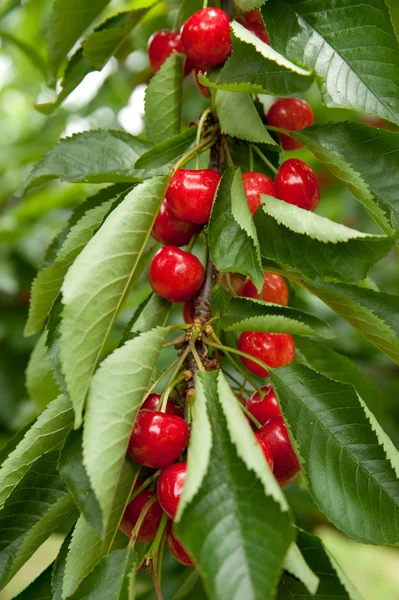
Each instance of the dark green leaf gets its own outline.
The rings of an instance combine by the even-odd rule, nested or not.
[[[271,41],[272,47],[293,61],[316,71],[319,76],[316,80],[319,86],[325,105],[332,107],[343,107],[367,112],[395,122],[399,121],[399,96],[397,92],[399,83],[399,48],[384,0],[363,0],[360,9],[357,3],[344,0],[337,0],[332,4],[326,4],[324,0],[315,0],[311,2],[299,2],[295,0],[269,0],[261,9]]]
[[[51,584],[53,596],[52,595],[52,600],[63,600],[64,598],[62,589],[65,570],[66,559],[71,542],[72,538],[72,531],[70,531],[65,537],[58,554],[53,564],[52,575],[52,580]]]
[[[399,543],[399,455],[371,413],[365,409],[351,385],[334,381],[302,365],[292,364],[269,372],[284,415],[288,422],[308,484],[310,492],[318,507],[334,525],[356,540],[365,543],[388,545]]]
[[[15,596],[14,596],[13,600],[53,600],[53,597],[51,584],[51,580],[53,564],[51,564],[26,588],[21,592]]]
[[[197,133],[197,127],[190,127],[190,128],[175,136],[165,141],[163,141],[157,144],[138,159],[135,165],[135,169],[155,169],[167,165],[176,160],[190,148],[194,141]]]

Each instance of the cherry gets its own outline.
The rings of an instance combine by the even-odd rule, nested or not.
[[[269,419],[276,416],[281,417],[281,412],[273,389],[269,384],[261,388],[266,394],[262,397],[259,392],[254,392],[247,402],[247,410],[258,420],[261,425],[265,424]]]
[[[174,175],[167,191],[166,197],[169,204],[176,217],[184,221],[199,224],[206,224],[209,220],[216,191],[221,177],[219,173],[211,169],[192,170],[180,169]]]
[[[262,41],[270,46],[270,41],[260,12],[259,9],[255,9],[255,10],[245,13],[239,21],[242,24]]]
[[[194,322],[195,316],[195,308],[193,300],[189,300],[185,302],[184,301],[182,312],[183,310],[183,316],[185,323],[190,324]]]
[[[235,394],[240,403],[244,406],[246,406],[246,401],[244,398],[241,394]],[[244,415],[247,421],[251,427],[252,428],[254,424],[253,423],[253,422],[248,415],[244,413]]]
[[[266,175],[256,172],[248,172],[242,174],[242,179],[247,200],[252,216],[254,215],[257,209],[261,204],[261,194],[266,194],[270,196],[276,196],[274,183]]]
[[[149,39],[147,48],[151,69],[155,72],[159,71],[162,65],[174,50],[179,53],[183,53],[180,34],[167,29],[163,29],[155,32]],[[186,76],[192,70],[193,66],[191,62],[186,59],[184,73]]]
[[[275,186],[277,198],[306,210],[314,210],[317,206],[320,200],[320,186],[316,175],[310,166],[306,163],[298,159],[293,158],[286,161],[282,164],[275,178]]]
[[[150,265],[149,276],[150,283],[155,293],[171,302],[184,302],[194,297],[201,289],[204,279],[205,272],[203,267],[197,257],[174,246],[168,245],[160,249],[155,255]]]
[[[295,352],[295,348],[294,341],[291,335],[279,333],[247,332],[243,332],[238,341],[238,347],[240,351],[247,353],[264,362],[272,368],[276,368],[290,363],[294,360]],[[260,377],[268,377],[268,371],[264,368],[245,357],[241,357],[242,362],[251,372]]]
[[[286,306],[288,302],[288,288],[286,282],[280,275],[268,272],[264,272],[264,283],[261,292],[261,297],[263,301],[270,302],[281,305]],[[239,295],[243,297],[258,299],[259,295],[255,286],[252,282],[250,278],[247,278],[240,294]]]
[[[274,462],[274,474],[281,487],[293,481],[300,470],[300,466],[294,450],[290,441],[287,429],[282,416],[275,416],[268,421],[262,428],[257,431],[258,436],[268,443],[272,451]]]
[[[164,468],[175,462],[185,449],[188,439],[188,428],[186,422],[180,416],[170,415],[161,412],[143,409],[138,413],[129,442],[128,448],[128,452],[137,463],[146,466],[157,469]]]
[[[255,432],[254,434],[260,446],[266,461],[268,464],[271,471],[273,471],[274,465],[274,460],[272,451],[270,446],[262,437],[258,432]]]
[[[169,549],[172,554],[176,560],[185,566],[191,567],[194,566],[194,563],[181,543],[178,541],[173,532],[172,523],[169,523],[166,530],[166,538]]]
[[[225,12],[217,8],[205,8],[196,12],[186,21],[181,30],[181,42],[186,55],[195,66],[205,69],[211,69],[225,62],[231,52],[230,25],[230,19]]]
[[[160,394],[155,393],[151,393],[146,399],[142,405],[140,409],[145,409],[153,411],[157,411],[161,396]],[[166,414],[178,416],[181,416],[181,412],[173,403],[168,400],[166,407]]]
[[[306,101],[297,98],[292,97],[288,98],[281,98],[274,102],[269,109],[267,115],[268,123],[273,126],[292,131],[300,130],[313,124],[314,120],[312,109]],[[302,147],[301,143],[293,138],[283,134],[279,134],[282,144],[283,150],[293,150]]]
[[[198,76],[199,72],[200,74],[204,70],[197,67],[195,67],[194,70],[194,78],[196,85],[198,89],[205,98],[209,99],[211,95],[210,90],[210,88],[204,85],[199,81]]]
[[[155,493],[147,490],[143,490],[132,500],[125,510],[120,526],[121,531],[130,537],[135,526],[145,506],[150,499],[156,497]],[[138,542],[148,542],[153,540],[158,529],[163,513],[162,508],[157,500],[149,509],[141,525],[137,539]],[[143,482],[136,482],[134,489],[137,489]]]
[[[246,280],[240,275],[235,273],[223,273],[221,276],[221,283],[224,288],[225,289],[230,292],[234,291],[236,295],[241,296]]]
[[[177,246],[187,245],[197,230],[197,225],[183,221],[177,218],[171,209],[167,201],[164,200],[154,223],[151,234],[154,239],[163,244],[171,244]]]
[[[175,463],[163,470],[159,477],[157,485],[157,494],[160,505],[169,518],[174,519],[177,512],[178,506],[185,482],[187,469],[187,463]]]

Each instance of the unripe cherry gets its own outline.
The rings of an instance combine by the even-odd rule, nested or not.
[[[317,206],[320,200],[320,186],[316,175],[311,167],[306,163],[298,159],[289,159],[282,164],[276,176],[275,181],[276,197],[286,202],[297,206],[303,209],[313,211]]]
[[[242,179],[247,202],[252,215],[254,215],[257,209],[261,204],[261,194],[264,194],[275,197],[276,196],[274,184],[270,178],[263,174],[258,172],[247,172],[242,174]]]
[[[221,177],[218,172],[212,169],[200,169],[196,170],[180,169],[174,175],[166,193],[166,197],[169,205],[177,218],[191,223],[206,224],[209,220],[215,195]]]
[[[273,471],[274,465],[274,460],[273,456],[272,451],[269,444],[260,436],[258,432],[254,433],[256,439],[260,446],[263,453],[265,459],[271,471]]]
[[[290,131],[296,131],[308,127],[314,123],[314,119],[312,110],[309,104],[304,100],[292,97],[288,98],[281,98],[275,101],[269,109],[267,115],[268,123],[273,126]],[[282,144],[283,150],[295,150],[303,146],[299,141],[284,134],[279,134]]]
[[[171,302],[184,302],[192,298],[197,295],[201,288],[204,280],[205,272],[203,267],[197,257],[174,246],[169,245],[162,248],[156,253],[151,262],[149,273],[149,278],[152,289],[160,296]]]
[[[194,563],[189,555],[183,546],[174,535],[172,523],[169,523],[166,530],[166,539],[169,549],[176,560],[185,566],[191,567],[194,566]]]
[[[155,493],[147,490],[143,490],[128,505],[124,513],[120,526],[121,531],[130,537],[135,526],[145,506],[149,500],[156,497]],[[138,542],[149,542],[154,539],[162,518],[163,512],[159,502],[155,501],[149,509],[141,525],[137,539]],[[137,489],[143,482],[136,482],[134,489]]]
[[[176,463],[171,465],[163,470],[158,479],[157,486],[157,494],[159,502],[163,510],[169,518],[174,519],[177,512],[179,502],[182,494],[187,472],[187,463]]]
[[[154,223],[151,234],[154,239],[163,244],[169,245],[180,246],[187,245],[197,230],[197,226],[195,224],[183,221],[177,218],[169,206],[166,200],[164,200]]]
[[[264,301],[286,306],[288,302],[288,288],[286,282],[280,275],[274,273],[266,272],[264,274],[264,283],[261,292],[261,299]],[[250,278],[247,278],[241,291],[240,296],[250,298],[259,299],[259,295],[255,286],[252,282]]]
[[[225,62],[231,52],[230,25],[230,19],[225,12],[217,8],[204,8],[193,14],[184,24],[181,30],[181,40],[183,48],[187,56],[195,66],[204,69],[211,69]]]
[[[155,32],[149,39],[147,49],[151,68],[154,73],[158,71],[169,56],[175,51],[182,54],[183,50],[181,42],[181,37],[179,33],[173,32],[167,29],[163,29]],[[186,75],[192,70],[193,65],[187,58],[185,62],[184,74]]]
[[[270,446],[273,455],[274,463],[274,474],[281,487],[288,484],[295,479],[300,470],[300,466],[294,450],[291,443],[283,418],[281,417],[274,417],[267,422],[262,428],[257,431],[258,436]]]
[[[270,419],[276,416],[281,417],[281,412],[273,389],[269,384],[261,388],[265,393],[263,397],[257,391],[252,394],[247,403],[247,409],[257,420],[261,425],[265,424]]]
[[[151,393],[146,399],[142,405],[140,409],[146,409],[154,411],[160,410],[159,406],[161,395],[156,393]],[[166,414],[172,415],[181,416],[180,410],[168,399],[166,407]]]
[[[276,333],[250,332],[243,332],[238,341],[238,346],[239,350],[253,356],[262,361],[272,368],[277,368],[290,363],[294,360],[295,352],[295,345],[292,336],[288,334]],[[245,357],[241,357],[242,362],[252,373],[260,377],[268,377],[268,370]]]

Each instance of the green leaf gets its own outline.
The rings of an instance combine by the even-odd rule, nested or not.
[[[260,7],[267,0],[235,0],[235,5],[243,11],[248,12],[255,9]]]
[[[82,431],[71,431],[67,437],[64,445],[60,453],[58,468],[60,476],[63,478],[77,506],[86,519],[95,529],[101,538],[102,533],[102,517],[100,507],[92,489],[90,483],[86,470],[83,463]]]
[[[239,273],[250,277],[257,287],[261,288],[264,278],[261,263],[258,239],[250,211],[246,199],[240,170],[229,168],[224,172],[216,194],[209,226],[209,247],[212,260],[218,271]]]
[[[396,235],[386,236],[371,235],[348,228],[321,216],[269,196],[263,196],[265,204],[256,212],[255,219],[262,256],[275,261],[317,282],[329,279],[337,279],[345,281],[360,281],[365,279],[371,266],[389,252],[396,238]]]
[[[190,128],[175,136],[159,143],[139,157],[135,165],[135,169],[141,169],[145,170],[150,168],[155,169],[169,164],[184,154],[192,145],[196,137],[197,131],[197,127],[190,127]]]
[[[286,503],[283,495],[267,466],[260,448],[238,405],[237,400],[220,372],[200,372],[196,381],[196,397],[193,429],[188,452],[188,468],[187,477],[177,517],[176,532],[195,560],[202,577],[208,595],[216,600],[230,600],[234,598],[250,598],[262,600],[273,597],[279,578],[282,562],[294,537]]]
[[[70,530],[65,537],[62,544],[57,556],[53,564],[52,575],[52,594],[53,592],[52,600],[63,600],[63,591],[62,591],[64,575],[65,571],[66,559],[71,541],[72,537],[72,530]]]
[[[222,69],[200,77],[200,82],[215,88],[232,92],[260,93],[278,95],[286,95],[303,92],[309,88],[313,81],[312,71],[306,70],[289,61],[269,45],[260,40],[257,36],[235,21],[232,25],[232,53]]]
[[[27,44],[10,33],[6,31],[0,30],[0,39],[9,42],[17,47],[22,52],[41,73],[45,78],[47,70],[46,65],[40,54],[29,44]]]
[[[377,203],[379,201],[388,206],[398,214],[399,204],[397,193],[399,182],[398,162],[399,158],[399,133],[375,128],[358,123],[326,123],[314,125],[292,135],[311,150],[316,157],[324,162],[334,176],[338,177],[364,205],[376,221],[385,231],[389,232],[391,228],[383,211]]]
[[[253,331],[287,333],[310,336],[320,335],[328,338],[335,337],[334,332],[328,323],[312,315],[298,309],[269,303],[258,300],[246,298],[232,298],[230,302],[221,315],[222,328],[229,331]]]
[[[59,67],[60,67],[67,53],[101,11],[106,7],[110,0],[97,0],[95,3],[90,0],[69,0],[67,4],[62,0],[53,0],[52,9],[47,22],[46,35],[46,39],[48,47],[48,70],[49,78],[51,82],[55,81]]]
[[[53,596],[51,584],[51,579],[52,573],[53,563],[42,572],[35,580],[20,593],[13,597],[13,600],[53,600]]]
[[[24,437],[4,461],[0,470],[0,505],[2,505],[33,463],[42,455],[60,448],[73,424],[73,411],[69,401],[64,396],[60,396],[50,403],[43,413],[39,416],[27,432]]]
[[[51,367],[51,363],[48,358],[46,347],[46,340],[47,332],[44,332],[37,342],[30,356],[26,372],[26,385],[29,395],[35,406],[37,412],[41,413],[51,401],[55,400],[60,393],[60,389],[55,380]]]
[[[293,0],[269,0],[261,9],[271,41],[272,47],[294,62],[315,70],[319,76],[316,80],[319,86],[324,103],[330,107],[341,107],[364,111],[395,122],[399,121],[399,97],[397,93],[398,83],[399,49],[386,4],[381,0],[363,0],[360,12],[358,4],[343,0],[338,0],[328,7],[323,0],[316,0],[310,3]]]
[[[172,304],[154,293],[151,293],[137,309],[126,327],[124,335],[121,342],[121,345],[127,341],[136,337],[140,334],[160,326],[161,327],[166,326],[169,317],[172,310]]]
[[[58,452],[53,452],[42,457],[35,463],[23,477],[7,500],[0,516],[0,586],[4,586],[18,571],[34,552],[49,536],[59,525],[75,514],[75,506],[63,482],[57,474],[57,464]]]
[[[181,129],[184,55],[173,52],[163,64],[159,71],[154,75],[149,84],[146,91],[145,102],[145,119],[148,136],[154,143],[159,143],[179,134]]]
[[[74,530],[69,548],[65,566],[63,582],[63,598],[71,596],[78,588],[83,580],[91,573],[102,557],[109,554],[113,545],[120,521],[130,498],[138,473],[139,467],[128,460],[124,460],[118,487],[111,515],[108,526],[104,533],[104,540],[100,539],[94,530],[81,515],[78,520]]]
[[[75,411],[75,425],[79,426],[81,422],[81,414],[92,375],[100,358],[103,347],[126,295],[135,280],[140,274],[140,260],[143,254],[155,219],[163,199],[165,190],[165,178],[154,178],[134,188],[112,212],[101,227],[79,255],[65,277],[62,288],[64,309],[61,327],[61,358],[68,389]]]
[[[312,597],[316,600],[324,600],[327,598],[330,600],[362,600],[360,595],[337,565],[334,558],[330,554],[318,537],[306,532],[302,530],[298,530],[297,543],[307,563],[319,578],[320,582],[317,591]],[[301,600],[306,597],[309,597],[306,589],[302,582],[292,576],[288,573],[284,573],[281,580],[277,600]]]
[[[284,569],[301,582],[302,588],[310,592],[312,596],[316,593],[320,581],[316,574],[312,570],[307,563],[297,544],[296,543],[292,543],[286,556],[284,563]]]
[[[133,166],[140,155],[147,151],[152,145],[145,140],[132,136],[126,132],[109,130],[100,130],[78,133],[69,138],[64,138],[49,151],[33,169],[18,194],[22,195],[28,190],[45,182],[57,178],[67,182],[105,183],[110,182],[136,182],[148,175],[141,171],[136,171]]]
[[[399,543],[399,482],[396,470],[399,463],[397,451],[382,445],[386,434],[380,435],[381,430],[376,420],[366,413],[353,387],[347,384],[334,381],[302,365],[294,364],[271,371],[270,376],[282,410],[291,430],[311,495],[319,508],[331,522],[349,536],[360,542],[373,544],[390,545]]]
[[[105,359],[93,378],[88,399],[85,420],[83,440],[84,461],[90,480],[103,514],[103,527],[106,528],[115,496],[120,474],[134,422],[153,374],[154,367],[166,338],[167,329],[157,328],[129,341]],[[101,438],[101,445],[97,442]]]
[[[281,151],[280,147],[274,140],[266,129],[262,121],[250,96],[245,93],[237,93],[219,90],[216,93],[216,98],[215,103],[217,116],[219,120],[222,132],[231,136],[253,142],[266,144],[276,151]]]
[[[309,290],[323,300],[334,311],[342,317],[369,341],[377,347],[399,365],[399,300],[397,296],[391,295],[357,286],[342,283],[326,284],[311,284],[302,282]]]
[[[32,285],[29,315],[25,330],[25,335],[31,335],[41,330],[56,299],[61,289],[62,283],[69,268],[79,254],[101,225],[111,209],[120,191],[120,186],[115,185],[104,189],[91,199],[91,203],[84,203],[88,207],[94,204],[93,208],[88,209],[74,225],[68,228],[68,233],[50,265],[44,267],[35,279]],[[123,193],[120,194],[119,199],[123,198]]]
[[[133,549],[128,545],[125,549],[116,551],[101,560],[94,570],[82,583],[76,592],[71,596],[71,600],[127,600],[127,589],[130,583],[131,578],[135,576],[135,569],[137,556]]]

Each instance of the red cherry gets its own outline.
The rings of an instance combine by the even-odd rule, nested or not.
[[[275,178],[276,197],[286,202],[297,206],[306,210],[314,210],[317,206],[320,200],[320,186],[316,175],[310,166],[306,163],[298,159],[293,158],[286,161],[282,164]]]
[[[204,279],[205,272],[203,267],[197,257],[174,246],[169,245],[162,248],[156,253],[150,265],[149,276],[150,283],[155,293],[171,302],[184,302],[194,297],[201,289]]]
[[[127,507],[123,516],[120,526],[121,531],[130,537],[133,529],[137,522],[147,502],[156,496],[154,492],[144,490],[133,499]],[[147,513],[140,528],[137,538],[137,542],[148,542],[153,540],[158,529],[163,513],[162,508],[157,500],[150,508]],[[137,489],[143,482],[136,482],[134,489]]]
[[[179,53],[183,53],[180,34],[167,29],[163,29],[154,33],[149,39],[147,49],[151,68],[154,73],[158,71],[169,56],[175,51]],[[186,75],[190,73],[193,67],[192,63],[186,59],[184,73]]]
[[[276,368],[290,363],[294,360],[295,352],[295,348],[294,341],[291,335],[279,333],[243,332],[238,341],[238,347],[240,351],[247,353],[264,362],[272,368]],[[251,372],[260,377],[268,377],[268,371],[264,368],[245,357],[241,357],[242,362]]]
[[[172,527],[172,523],[169,523],[166,530],[166,538],[168,545],[170,551],[176,560],[185,566],[191,567],[195,565],[192,560],[183,546],[177,539],[174,534]]]
[[[269,109],[267,114],[267,118],[270,125],[291,131],[296,131],[308,127],[314,123],[314,118],[311,106],[306,101],[293,97],[288,98],[281,98],[274,102]],[[303,146],[300,142],[283,134],[279,134],[282,144],[283,150],[294,150]]]
[[[178,506],[185,482],[187,469],[187,463],[175,463],[163,470],[159,477],[157,485],[157,494],[160,505],[169,518],[174,519],[177,512]]]
[[[205,69],[211,69],[225,62],[231,52],[230,25],[230,19],[225,12],[217,8],[205,8],[196,12],[186,21],[181,30],[181,42],[184,50],[188,58],[193,62],[195,66]]]
[[[188,244],[197,229],[195,224],[183,221],[177,218],[169,206],[166,200],[164,200],[154,223],[151,234],[154,239],[163,244],[170,244],[176,246],[182,246]]]
[[[261,194],[266,194],[274,197],[276,196],[275,187],[271,179],[261,173],[253,172],[242,173],[242,179],[248,204],[252,215],[254,215],[257,209],[261,204]]]
[[[233,273],[222,273],[221,278],[221,283],[224,288],[231,293],[232,292],[231,288],[233,289],[236,295],[240,296],[242,295],[242,291],[244,287],[246,281],[241,275]],[[230,285],[228,279],[227,275],[229,275]]]
[[[188,428],[186,422],[180,416],[172,415],[146,409],[142,409],[138,413],[129,442],[128,452],[137,463],[146,466],[157,469],[164,468],[175,462],[185,449],[188,439]]]
[[[262,428],[257,431],[258,436],[268,443],[272,451],[274,462],[274,474],[281,487],[293,481],[300,470],[300,466],[294,450],[290,441],[287,429],[284,422],[283,418],[281,417],[274,417],[267,422]]]
[[[140,409],[145,409],[153,411],[157,411],[161,395],[155,393],[151,393],[146,399],[142,405]],[[168,400],[166,407],[166,414],[172,415],[181,416],[181,412],[179,410],[172,402]]]
[[[192,170],[180,169],[174,175],[167,191],[166,198],[172,210],[179,219],[192,223],[201,224],[206,224],[209,220],[216,191],[218,185],[221,177],[219,173],[211,169]]]
[[[270,45],[270,41],[260,12],[259,9],[255,9],[255,10],[245,13],[242,19],[238,21],[241,23],[250,31],[265,43]]]
[[[195,309],[194,302],[191,300],[187,300],[189,301],[184,302],[182,312],[183,310],[183,316],[185,323],[190,324],[194,322],[195,316]]]
[[[288,288],[286,282],[280,275],[268,272],[264,272],[264,283],[261,292],[261,297],[263,301],[270,302],[281,305],[286,306],[288,302]],[[252,282],[250,278],[247,278],[240,294],[239,295],[243,297],[258,299],[259,295],[255,286]]]
[[[277,416],[281,417],[281,412],[273,389],[269,384],[261,388],[266,394],[262,398],[258,391],[254,393],[249,399],[247,403],[247,410],[263,425],[271,418]]]
[[[264,440],[258,432],[255,432],[254,434],[259,444],[264,455],[265,459],[268,464],[271,471],[273,471],[274,465],[274,460],[273,456],[272,451],[269,444]]]
[[[194,71],[194,78],[196,85],[198,89],[205,98],[209,99],[211,95],[210,90],[210,88],[204,85],[200,82],[198,78],[198,74],[203,72],[203,69],[196,67],[195,66]]]

